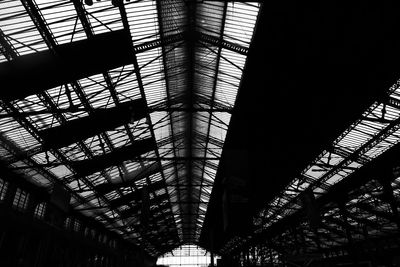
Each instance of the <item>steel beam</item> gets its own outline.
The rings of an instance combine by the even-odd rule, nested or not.
[[[205,43],[209,44],[235,52],[243,55],[247,55],[248,53],[248,48],[239,45],[231,42],[229,42],[220,38],[213,36],[200,32],[198,32],[198,40]]]
[[[17,52],[16,52],[11,43],[7,40],[6,36],[0,28],[0,52],[6,57],[8,61],[10,61],[18,56]]]
[[[89,116],[67,122],[59,126],[47,129],[41,130],[40,135],[44,141],[44,146],[48,148],[60,148],[96,135],[109,130],[113,130],[122,125],[130,122],[139,120],[145,117],[147,113],[146,109],[146,105],[143,100],[139,99],[133,101],[127,102],[116,107],[94,112]]]
[[[106,168],[120,164],[124,161],[137,157],[147,152],[154,150],[156,147],[154,140],[151,138],[139,140],[130,145],[115,149],[110,153],[98,156],[95,156],[91,159],[84,160],[71,162],[71,166],[72,165],[79,175],[86,176],[91,174],[102,170]]]
[[[39,93],[52,88],[103,72],[104,71],[132,63],[132,57],[129,56],[131,49],[129,42],[129,37],[125,30],[116,31],[97,35],[89,40],[83,40],[72,43],[57,46],[57,55],[51,50],[42,51],[32,54],[21,56],[10,62],[5,62],[0,64],[0,79],[3,84],[13,85],[0,91],[0,99],[6,101],[10,101],[24,98],[30,95]]]

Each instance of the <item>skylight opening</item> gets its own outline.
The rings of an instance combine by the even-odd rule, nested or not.
[[[162,53],[161,48],[157,48],[138,54],[137,56],[139,67],[146,65],[145,67],[141,68],[140,72],[142,76],[143,85],[145,89],[145,93],[147,102],[150,107],[154,103],[159,103],[160,101],[164,101],[167,97],[163,72],[163,67],[162,58],[159,58],[156,60],[153,59],[156,58]],[[147,63],[152,62],[149,64]]]
[[[247,5],[244,3],[240,3],[237,2],[233,3],[228,3],[227,15],[225,24],[224,37],[225,40],[247,47],[249,47],[253,34],[252,35],[256,23],[260,4],[255,7]]]
[[[182,266],[187,267],[207,267],[211,262],[211,257],[210,253],[205,250],[193,245],[185,245],[176,249],[169,253],[165,254],[158,258],[157,265],[163,265],[171,267],[178,267]],[[214,262],[216,263],[220,256],[214,256]]]
[[[112,5],[111,1],[97,1],[91,6],[85,5],[84,7],[87,12],[87,16],[90,23],[95,34],[99,34],[113,31],[123,29],[123,26],[119,11],[120,10]]]
[[[0,10],[2,10],[0,17],[0,28],[5,35],[5,39],[11,44],[15,51],[19,55],[24,55],[34,53],[40,51],[47,50],[48,48],[32,21],[30,17],[26,12],[24,7],[20,1],[10,0],[12,1],[0,1]]]
[[[120,103],[134,100],[142,98],[141,96],[138,83],[137,82],[136,75],[134,71],[133,65],[127,65],[122,67],[109,71],[109,74],[112,80],[113,84],[115,88],[116,95],[117,95]]]
[[[198,7],[199,11],[198,22],[197,26],[199,31],[218,37],[221,31],[223,20],[224,3],[220,2],[204,1]]]
[[[72,1],[39,1],[35,0],[43,17],[46,22],[47,26],[58,44],[70,43],[71,42],[86,39],[86,35],[82,25],[78,18]]]
[[[6,138],[10,140],[15,144],[16,144],[21,151],[27,151],[35,149],[33,148],[37,148],[41,145],[40,144],[37,139],[33,136],[18,123],[15,121],[8,121],[6,125],[3,125],[1,122],[2,127],[0,127],[0,132],[3,133]],[[0,122],[2,121],[4,120],[0,120]]]
[[[158,31],[159,33],[158,24],[157,9],[156,5],[156,1],[144,0],[146,1],[127,3],[125,6],[132,37],[134,45],[155,40],[158,39]]]

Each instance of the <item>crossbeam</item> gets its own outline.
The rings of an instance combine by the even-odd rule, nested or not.
[[[155,149],[156,146],[154,141],[151,137],[146,139],[136,141],[131,145],[115,149],[115,150],[107,154],[96,156],[90,159],[78,161],[74,161],[72,165],[79,174],[83,176],[89,175],[96,172],[112,166],[120,164],[124,161],[126,161],[139,156],[145,153]]]
[[[74,120],[62,125],[40,131],[40,135],[43,139],[46,148],[60,148],[85,139],[108,130],[112,130],[124,124],[144,118],[147,114],[146,107],[146,103],[141,99],[130,101],[131,102],[126,102],[116,107],[95,111],[89,116]]]
[[[0,94],[0,99],[6,101],[11,101],[24,98],[30,95],[39,93],[49,89],[118,67],[125,65],[132,64],[132,57],[129,56],[131,48],[129,38],[125,30],[111,32],[97,35],[89,40],[83,40],[67,44],[57,45],[57,56],[53,51],[48,50],[18,57],[9,62],[0,63],[0,79],[3,85]]]

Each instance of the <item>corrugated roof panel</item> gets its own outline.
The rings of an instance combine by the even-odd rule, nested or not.
[[[95,1],[92,6],[86,5],[84,7],[86,11],[87,16],[93,30],[94,34],[97,34],[123,29],[123,25],[118,8],[112,5],[111,1]]]
[[[8,0],[0,1],[0,10],[2,10],[0,17],[0,29],[5,35],[6,40],[11,44],[15,51],[19,55],[24,55],[34,53],[40,51],[47,50],[48,48],[45,42],[20,1]]]
[[[77,16],[77,13],[73,4],[72,1],[51,1],[35,0],[38,6],[41,14],[46,22],[47,26],[58,44],[70,43],[71,42],[86,39],[86,35],[82,25],[80,21]]]
[[[231,42],[248,47],[249,47],[253,35],[254,29],[256,23],[259,10],[260,4],[257,4],[253,6],[238,2],[229,2],[228,5],[226,19],[224,29],[224,39]]]
[[[154,40],[159,39],[158,34],[159,34],[157,12],[156,1],[144,0],[145,1],[133,2],[129,3],[129,2],[125,4],[126,11],[133,41],[135,45],[138,44]]]

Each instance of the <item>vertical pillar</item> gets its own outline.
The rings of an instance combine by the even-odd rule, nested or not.
[[[269,254],[271,266],[274,266],[274,260],[271,246],[269,249]]]
[[[351,226],[348,221],[347,211],[345,207],[345,201],[339,201],[338,205],[339,207],[339,211],[343,221],[344,225],[344,229],[348,243],[348,250],[349,254],[352,258],[355,266],[359,265],[358,264],[358,256],[356,251],[354,247],[352,234],[351,231]]]
[[[210,262],[210,266],[212,267],[216,266],[214,264],[214,251],[213,253],[214,249],[214,228],[211,228],[210,235],[210,247],[211,245],[210,254],[211,257]]]
[[[389,203],[391,208],[392,213],[395,218],[396,223],[399,230],[400,230],[400,219],[399,215],[398,206],[395,198],[393,192],[393,188],[391,184],[391,181],[387,178],[383,178],[379,180],[379,182],[383,188],[383,194],[385,198]]]
[[[17,186],[16,185],[9,182],[8,181],[8,186],[6,192],[5,197],[3,202],[6,207],[12,207],[13,202],[17,188]]]
[[[29,193],[29,196],[27,205],[26,212],[25,212],[27,216],[32,217],[34,216],[34,213],[36,206],[39,202],[36,196],[32,194]]]

